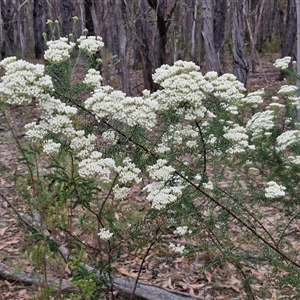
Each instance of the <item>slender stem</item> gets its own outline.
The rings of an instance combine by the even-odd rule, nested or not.
[[[265,227],[256,217],[256,216],[245,207],[243,207],[243,211],[244,209],[254,220],[256,222],[259,224],[266,234],[267,234],[274,244],[274,245],[278,245],[277,244],[275,240],[269,232]],[[221,188],[219,188],[224,194],[232,199],[233,199],[233,197],[229,195],[226,191]]]
[[[293,216],[287,223],[281,235],[280,236],[280,237],[276,245],[278,248],[284,236],[284,234],[286,231],[288,227],[293,221],[298,215],[299,217],[300,212],[299,212]]]
[[[109,191],[106,196],[106,197],[102,203],[102,204],[99,211],[97,217],[98,215],[98,220],[101,220],[101,214],[103,210],[104,206],[108,199],[111,193],[114,186],[119,175],[120,174],[117,174],[114,179]]]
[[[200,136],[202,144],[203,144],[203,174],[206,174],[207,164],[207,155],[206,144],[204,140],[203,133],[201,129],[200,125],[196,120],[195,122],[197,127],[199,131]]]
[[[146,258],[148,255],[150,251],[155,243],[156,239],[156,237],[155,237],[152,241],[147,249],[145,254],[144,255],[141,263],[139,269],[136,280],[135,281],[134,287],[130,296],[130,300],[132,300],[140,277],[143,266],[145,262]],[[159,229],[156,231],[156,235],[157,236]]]

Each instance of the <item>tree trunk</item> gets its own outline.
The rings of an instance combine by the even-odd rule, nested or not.
[[[293,50],[295,39],[297,32],[297,18],[296,5],[296,1],[294,0],[288,0],[287,5],[286,29],[285,32],[282,51],[282,57],[289,56],[295,57],[294,53],[293,55]]]
[[[61,23],[61,35],[64,36],[68,36],[71,32],[72,31],[73,19],[72,20],[73,15],[74,7],[72,3],[74,1],[70,0],[62,0],[64,1],[60,1],[60,5]]]
[[[266,0],[262,0],[260,6],[257,3],[257,7],[253,7],[254,3],[251,2],[249,5],[245,5],[248,7],[246,14],[246,18],[247,28],[249,33],[251,46],[251,51],[250,58],[251,68],[252,72],[256,72],[256,62],[255,58],[256,54],[256,49],[257,41],[261,25],[262,18],[264,9],[266,2]],[[250,19],[254,14],[256,17],[252,24],[250,23]],[[251,4],[252,8],[249,8],[250,4]]]
[[[216,0],[215,2],[214,19],[213,28],[214,36],[213,34],[214,40],[214,47],[218,57],[218,61],[222,61],[224,57],[224,50],[225,30],[225,25],[227,8],[228,8],[227,0]]]
[[[197,16],[198,4],[198,0],[195,0],[193,12],[193,20],[191,36],[191,52],[193,61],[196,61],[196,22]]]
[[[249,64],[247,59],[246,54],[244,43],[244,31],[243,8],[243,3],[239,0],[232,0],[232,39],[233,43],[232,47],[233,51],[233,72],[237,79],[246,85],[249,68]]]
[[[166,6],[165,0],[148,0],[148,3],[151,8],[155,11],[157,19],[156,21],[157,23],[157,30],[155,36],[155,41],[157,53],[157,62],[155,67],[157,68],[166,63],[166,50],[167,34],[167,30],[165,18],[165,4]]]
[[[145,0],[139,0],[138,13],[139,17],[136,22],[136,31],[138,38],[137,42],[138,42],[140,54],[142,60],[143,78],[144,87],[149,90],[153,92],[157,88],[153,81],[152,76],[154,69],[153,53],[151,50],[151,37],[148,18],[146,5]]]
[[[15,37],[16,26],[14,2],[10,0],[1,0],[1,15],[2,21],[3,23],[1,24],[2,28],[3,36],[4,39],[2,43],[2,44],[1,54],[3,58],[7,53],[12,53],[19,49],[18,48]]]
[[[208,62],[208,69],[220,73],[220,65],[217,53],[215,48],[214,37],[214,0],[201,0],[202,2],[203,27],[202,35],[203,35],[205,51]]]
[[[126,93],[126,94],[130,94],[131,92],[130,90],[129,71],[127,60],[127,36],[125,20],[126,8],[126,4],[125,0],[121,0],[121,3],[118,5],[116,5],[116,19],[118,20],[117,24],[118,40],[119,47],[118,51],[120,64],[121,68],[120,67],[121,73],[122,87],[122,91]]]
[[[35,52],[35,58],[40,59],[43,55],[46,45],[45,46],[45,41],[43,35],[43,33],[47,31],[46,24],[46,23],[48,16],[47,5],[47,1],[45,0],[34,0],[33,7],[33,16],[34,38],[35,48],[34,46]]]
[[[93,35],[95,34],[93,21],[92,16],[91,9],[92,11],[92,0],[86,0],[84,1],[85,19],[85,27],[88,31],[88,35]]]

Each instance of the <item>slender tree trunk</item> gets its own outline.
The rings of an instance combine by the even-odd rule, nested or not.
[[[232,34],[233,46],[232,44],[233,50],[233,72],[237,79],[246,85],[249,68],[249,64],[247,59],[246,54],[244,43],[244,28],[243,7],[244,3],[240,0],[232,0]]]
[[[85,20],[85,27],[88,31],[89,36],[90,35],[94,35],[95,33],[93,21],[92,16],[91,9],[92,11],[92,0],[85,0],[84,2]]]
[[[4,21],[3,17],[4,5],[3,0],[0,0],[0,45],[1,59],[4,59],[5,57],[5,41],[3,29],[3,25]]]
[[[62,0],[58,3],[60,3],[61,25],[61,35],[64,36],[68,36],[71,32],[72,30],[73,20],[72,20],[74,8],[73,4],[73,0]]]
[[[17,50],[17,46],[15,36],[15,4],[12,0],[7,1],[3,0],[1,0],[1,8],[2,18],[3,24],[2,24],[4,40],[2,44],[1,55],[4,56],[8,53],[12,53],[16,51]]]
[[[297,70],[298,78],[296,84],[297,88],[298,86],[298,91],[296,94],[296,96],[300,97],[300,81],[299,77],[300,71],[300,0],[296,0],[295,2],[296,6],[296,10],[297,24],[296,29],[297,27],[297,33],[296,31],[297,37],[297,58],[296,56],[297,64]],[[295,123],[299,123],[300,119],[300,109],[298,109],[297,112],[297,116],[294,121]]]
[[[217,0],[215,1],[214,20],[213,26],[214,36],[213,34],[214,40],[214,46],[218,57],[218,61],[222,61],[224,56],[224,50],[225,30],[225,25],[227,8],[228,8],[227,0]]]
[[[261,25],[262,18],[264,9],[266,2],[266,0],[262,0],[260,6],[258,4],[257,7],[253,7],[254,4],[252,2],[245,6],[249,7],[248,8],[245,15],[246,22],[249,35],[250,39],[251,47],[250,61],[251,67],[252,72],[256,72],[256,62],[255,58],[256,54],[256,49],[257,41]],[[254,29],[252,29],[250,19],[253,14],[256,16],[255,20],[253,24]],[[252,4],[252,8],[251,10],[250,5],[251,4]]]
[[[127,3],[123,0],[121,0],[121,4],[116,6],[116,17],[118,21],[117,23],[118,41],[119,48],[118,50],[121,69],[122,90],[127,94],[131,94],[130,87],[129,74],[129,70],[127,60],[127,36],[125,20],[126,8]]]
[[[198,4],[198,0],[195,0],[193,12],[193,22],[191,36],[191,48],[192,58],[195,62],[196,60],[196,22],[197,16]]]
[[[157,53],[157,62],[156,67],[158,67],[166,63],[166,50],[167,34],[167,30],[165,18],[165,4],[166,6],[165,0],[148,0],[148,3],[153,10],[155,11],[157,19],[157,30],[155,36],[155,41]]]
[[[136,27],[137,39],[139,46],[140,54],[142,61],[143,77],[144,87],[151,91],[155,91],[156,87],[153,81],[152,76],[155,67],[154,66],[153,53],[151,50],[151,37],[148,17],[146,4],[145,1],[147,0],[139,0],[138,13],[139,17],[136,22]]]
[[[285,32],[282,51],[282,57],[288,56],[292,56],[296,57],[293,54],[293,50],[295,39],[297,32],[297,14],[296,1],[294,0],[288,0],[287,5],[286,29]]]
[[[209,70],[214,71],[220,73],[220,65],[217,53],[215,48],[214,37],[214,0],[201,0],[202,2],[203,27],[202,35],[203,35],[205,51],[208,62],[208,66]]]
[[[46,23],[48,16],[47,4],[46,0],[34,0],[33,7],[33,24],[34,30],[35,54],[36,59],[40,59],[43,55],[45,48],[45,41],[43,35],[44,31],[46,33],[47,29],[46,27]]]

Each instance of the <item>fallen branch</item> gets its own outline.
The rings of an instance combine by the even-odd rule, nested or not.
[[[126,279],[115,277],[113,279],[114,288],[118,289],[130,295],[135,288],[134,294],[138,296],[142,297],[147,300],[191,300],[195,299],[199,300],[200,298],[192,297],[184,293],[167,289],[166,289],[149,284],[141,283],[136,283],[134,279]],[[0,262],[0,277],[1,277],[9,281],[15,281],[30,285],[44,285],[44,279],[41,274],[24,272],[19,272],[16,274],[13,272],[14,268],[4,263]],[[69,292],[79,292],[80,289],[78,287],[67,280],[63,279],[61,280],[47,277],[47,285],[52,288],[56,291]],[[88,271],[95,271],[95,269],[91,267],[87,266]]]
[[[31,274],[33,273],[23,272],[13,273],[14,268],[5,264],[2,262],[0,262],[0,277],[1,277],[9,281],[17,281],[25,284],[32,285],[40,285],[45,284],[43,276],[37,273]],[[65,292],[78,292],[79,288],[73,284],[68,281],[69,280],[61,279],[47,278],[47,285],[54,288],[55,290],[59,290]]]

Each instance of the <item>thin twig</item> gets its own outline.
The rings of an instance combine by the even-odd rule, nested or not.
[[[130,299],[131,300],[132,300],[133,297],[136,289],[137,287],[137,286],[140,276],[145,260],[149,253],[152,247],[155,243],[155,239],[153,239],[146,251],[145,255],[144,255],[141,263],[139,269],[136,280],[135,281],[134,287],[131,294]]]

